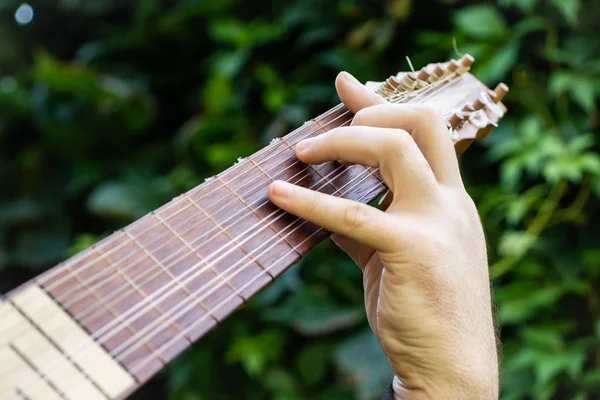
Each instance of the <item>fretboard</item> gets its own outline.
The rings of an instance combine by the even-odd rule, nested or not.
[[[175,357],[226,318],[328,236],[329,232],[313,224],[286,213],[273,205],[267,197],[268,184],[275,180],[284,180],[325,193],[368,203],[386,190],[377,170],[359,166],[345,167],[336,162],[313,165],[302,164],[295,156],[293,146],[302,139],[314,136],[336,127],[349,124],[353,115],[344,107],[338,106],[256,153],[144,217],[9,294],[0,305],[1,330],[8,328],[5,321],[10,313],[17,333],[22,331],[37,337],[49,358],[66,368],[71,381],[79,380],[87,397],[94,391],[101,398],[112,398],[130,392],[154,375]],[[37,389],[25,384],[17,389],[8,388],[16,398],[36,398],[36,389],[45,396],[54,392],[68,398],[74,389],[65,382],[47,375],[53,368],[50,362],[28,349],[33,339],[22,343],[16,333],[0,344],[0,350],[21,366],[23,372]]]

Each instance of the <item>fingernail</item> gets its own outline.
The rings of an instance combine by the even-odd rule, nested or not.
[[[303,153],[307,151],[310,148],[312,140],[311,139],[307,139],[301,141],[295,145],[295,149],[296,153]]]
[[[347,72],[343,70],[342,74],[343,78],[347,80],[349,83],[362,85],[356,78]]]
[[[273,191],[274,194],[279,197],[288,197],[292,195],[293,191],[293,185],[290,184],[282,181],[276,181],[271,184]]]

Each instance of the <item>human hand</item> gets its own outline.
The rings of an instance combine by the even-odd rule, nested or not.
[[[336,81],[337,92],[344,103],[356,115],[351,126],[337,128],[315,138],[304,140],[296,145],[297,158],[306,163],[317,164],[333,160],[379,168],[382,176],[394,197],[386,212],[370,206],[316,192],[279,181],[271,183],[269,197],[280,208],[332,231],[334,240],[363,270],[366,308],[368,320],[395,372],[394,391],[397,399],[498,399],[498,361],[493,320],[485,240],[475,205],[464,189],[451,139],[441,115],[432,108],[421,105],[392,105],[369,90],[348,74],[341,72]]]

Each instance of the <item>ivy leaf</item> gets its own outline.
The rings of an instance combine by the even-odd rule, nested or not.
[[[570,24],[574,24],[577,22],[579,13],[580,12],[581,4],[580,0],[550,0],[550,4],[551,3],[562,13],[565,18]]]
[[[329,345],[322,343],[312,345],[303,349],[295,360],[295,365],[298,372],[303,381],[310,385],[313,385],[319,382],[325,375],[327,371],[327,364],[331,350]]]
[[[335,352],[334,358],[337,365],[344,373],[350,376],[351,381],[356,388],[357,395],[358,400],[369,400],[381,395],[382,388],[391,382],[394,374],[386,357],[380,347],[373,333],[369,330],[365,330],[339,345]]]
[[[506,256],[513,256],[519,258],[535,243],[536,237],[524,231],[507,231],[501,238],[498,248],[501,255]]]
[[[249,375],[256,376],[262,373],[265,369],[267,364],[272,361],[276,361],[281,355],[284,338],[281,331],[268,330],[261,333],[255,336],[248,336],[242,335],[238,336],[231,346],[227,354],[227,360],[230,362],[241,362],[244,368]]]
[[[299,333],[310,336],[319,335],[334,332],[341,329],[355,326],[365,320],[364,308],[358,306],[350,308],[340,306],[333,302],[332,299],[314,288],[305,287],[278,307],[265,310],[264,316],[267,320],[285,323],[291,326]]]
[[[508,33],[507,23],[501,13],[494,7],[490,5],[475,5],[464,8],[456,13],[454,17],[455,24],[464,32],[473,38],[481,40],[488,39],[500,38]]]

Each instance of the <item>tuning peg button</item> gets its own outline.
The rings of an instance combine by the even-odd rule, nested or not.
[[[452,115],[448,120],[448,121],[455,130],[464,119],[465,118],[463,113],[459,111]]]
[[[473,103],[469,102],[467,102],[463,107],[462,112],[472,112],[476,111],[475,106],[474,108]]]
[[[475,58],[472,56],[468,54],[466,54],[458,61],[460,61],[460,65],[467,69],[471,67],[475,61]]]
[[[417,77],[418,79],[423,81],[427,81],[429,79],[430,75],[430,74],[426,69],[422,69],[418,72]]]
[[[455,72],[460,68],[460,64],[455,60],[451,60],[449,63],[447,68],[450,73],[454,73]]]
[[[495,97],[494,101],[497,103],[497,102],[501,102],[506,95],[509,91],[509,87],[505,84],[501,83],[494,89]]]

